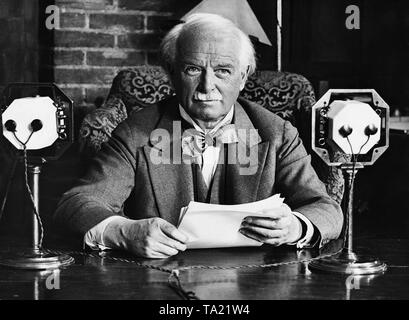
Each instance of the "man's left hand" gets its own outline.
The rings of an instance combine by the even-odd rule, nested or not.
[[[261,211],[267,216],[265,217],[247,216],[243,221],[239,232],[248,237],[261,242],[275,246],[279,246],[283,244],[296,242],[301,238],[302,232],[302,225],[299,219],[295,216],[287,205],[284,204],[279,208]]]

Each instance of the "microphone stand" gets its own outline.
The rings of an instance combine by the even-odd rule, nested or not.
[[[55,84],[47,83],[12,83],[7,86],[0,97],[0,114],[4,123],[0,123],[0,128],[3,132],[3,136],[16,148],[23,151],[25,183],[32,209],[30,218],[32,222],[31,247],[22,249],[14,248],[0,254],[0,265],[13,268],[38,270],[53,269],[74,263],[74,258],[65,254],[54,254],[42,248],[44,230],[39,212],[39,182],[42,165],[49,159],[56,160],[74,141],[73,128],[73,101],[66,96]],[[44,137],[50,138],[49,144],[38,141],[35,148],[31,148],[29,144],[32,135],[41,130]],[[27,131],[21,127],[26,126],[30,120],[28,136],[23,143],[15,133]],[[36,155],[27,158],[27,150],[37,150]],[[48,147],[52,147],[49,153],[38,151]],[[27,88],[27,94],[23,94]],[[36,96],[32,95],[36,91]]]
[[[32,246],[21,250],[11,251],[1,255],[0,258],[0,266],[22,269],[40,270],[49,269],[53,269],[72,264],[74,262],[74,258],[65,254],[56,255],[42,249],[42,230],[40,233],[40,227],[38,218],[35,211],[39,214],[39,180],[42,167],[46,160],[41,159],[41,162],[33,162],[27,165],[27,169],[29,185],[32,192],[34,209],[32,211]]]
[[[382,262],[377,258],[355,253],[353,247],[353,193],[354,189],[353,180],[359,169],[363,168],[362,163],[356,163],[355,165],[348,163],[340,166],[344,176],[345,184],[346,204],[344,226],[344,241],[342,250],[337,254],[331,257],[313,261],[308,265],[311,270],[344,274],[355,275],[375,274],[384,272],[387,268],[386,264]]]

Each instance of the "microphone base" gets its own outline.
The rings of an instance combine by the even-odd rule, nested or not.
[[[345,249],[338,254],[332,257],[322,259],[313,261],[307,266],[312,271],[324,272],[333,273],[353,275],[363,275],[383,273],[387,270],[387,266],[385,263],[374,257],[356,254]]]
[[[27,249],[17,253],[13,253],[9,252],[0,255],[0,266],[19,269],[34,270],[38,270],[55,269],[60,267],[67,266],[75,262],[74,258],[68,255],[64,254],[60,254],[58,255],[43,251],[41,250]]]

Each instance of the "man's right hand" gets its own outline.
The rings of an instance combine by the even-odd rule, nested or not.
[[[139,256],[149,258],[166,258],[175,255],[180,251],[186,250],[186,245],[187,237],[179,231],[176,227],[165,220],[160,218],[151,218],[147,219],[137,220],[124,219],[120,221],[114,221],[108,224],[104,233],[104,242],[107,247],[127,250]]]

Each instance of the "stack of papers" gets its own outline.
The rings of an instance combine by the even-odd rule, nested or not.
[[[238,231],[244,218],[248,216],[267,216],[266,214],[259,211],[278,208],[283,204],[284,199],[277,194],[266,199],[250,203],[235,205],[221,205],[204,203],[191,201],[187,207],[182,208],[179,220],[178,229],[188,237],[187,249],[252,246],[260,246],[262,243],[244,236]]]

